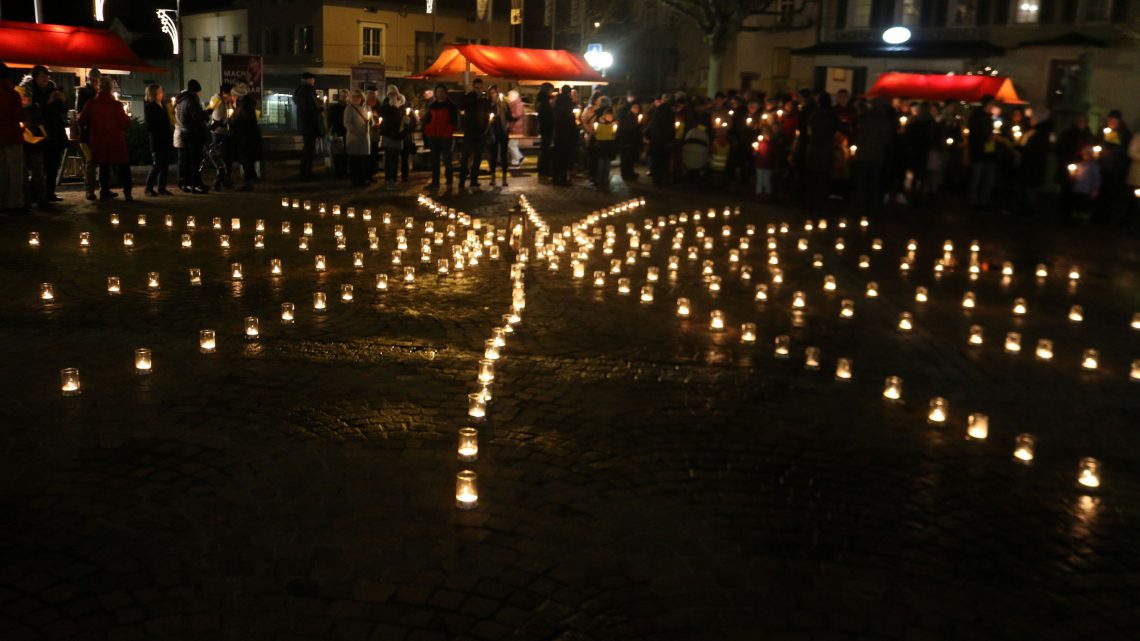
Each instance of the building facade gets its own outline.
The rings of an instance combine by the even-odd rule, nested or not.
[[[182,89],[188,80],[195,79],[202,85],[204,98],[216,93],[222,81],[221,76],[220,55],[250,53],[249,16],[247,9],[227,10],[183,15],[181,19],[182,27],[181,40],[182,44],[183,78]]]

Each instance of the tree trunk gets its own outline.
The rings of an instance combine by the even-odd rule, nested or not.
[[[707,94],[710,98],[723,88],[721,86],[722,78],[722,69],[725,56],[725,51],[714,46],[710,48],[708,64],[707,83]]]

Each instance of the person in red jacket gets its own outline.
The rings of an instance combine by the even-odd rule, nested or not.
[[[428,187],[432,189],[438,189],[440,185],[440,160],[444,162],[448,190],[452,187],[454,170],[452,137],[458,126],[458,108],[449,98],[445,85],[437,85],[434,92],[434,98],[427,107],[423,127],[423,137],[430,152],[430,161],[432,168],[432,180]]]
[[[24,210],[24,159],[22,117],[23,111],[21,98],[14,88],[8,67],[0,62],[0,211]]]
[[[109,200],[117,196],[109,188],[109,171],[104,171],[104,166],[116,168],[122,185],[124,200],[132,200],[131,192],[132,186],[126,132],[131,122],[121,103],[112,94],[112,80],[105,76],[100,80],[97,96],[86,104],[79,118],[79,124],[90,129],[90,145],[92,152],[92,161],[98,164],[101,170],[100,200]]]

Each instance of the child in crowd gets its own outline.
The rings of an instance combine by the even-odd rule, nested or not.
[[[767,201],[771,199],[773,193],[772,184],[772,177],[775,160],[775,155],[772,151],[770,137],[770,127],[765,126],[752,144],[756,176],[755,194],[760,201]]]

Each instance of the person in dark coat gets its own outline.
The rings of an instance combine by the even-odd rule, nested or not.
[[[10,79],[11,71],[4,63],[0,61],[0,211],[21,211],[25,210],[24,189],[24,171],[23,130],[21,126],[23,112],[20,95],[14,88]]]
[[[379,108],[379,122],[380,144],[384,154],[384,165],[385,189],[396,190],[400,158],[402,152],[408,120],[406,100],[395,84],[388,84],[386,96]]]
[[[306,72],[301,75],[302,81],[294,92],[292,100],[298,111],[298,129],[303,139],[303,145],[299,179],[304,180],[314,180],[315,176],[312,171],[312,167],[315,154],[316,141],[322,134],[320,115],[324,108],[317,98],[315,87],[316,76],[311,73]]]
[[[333,164],[335,176],[340,178],[347,177],[347,158],[345,150],[345,140],[346,132],[344,124],[344,115],[347,104],[347,90],[342,89],[337,92],[336,99],[328,108],[328,129],[333,142],[332,146]]]
[[[662,96],[658,101],[650,116],[646,134],[648,141],[648,157],[653,184],[660,186],[669,184],[669,166],[672,149],[676,134],[676,122],[673,107],[666,97]]]
[[[846,133],[846,127],[832,109],[830,95],[824,91],[817,95],[816,108],[812,110],[808,123],[808,137],[805,147],[804,155],[809,191],[808,201],[812,204],[813,212],[821,212],[829,192],[831,174],[836,152],[836,134]]]
[[[636,181],[638,176],[635,170],[636,163],[641,153],[643,133],[642,126],[642,114],[641,105],[635,96],[630,95],[628,101],[619,118],[618,125],[617,143],[620,156],[620,172],[623,180]]]
[[[969,134],[968,145],[970,164],[969,205],[977,209],[983,209],[990,205],[990,197],[995,185],[997,168],[997,135],[994,130],[994,118],[991,112],[995,109],[996,104],[993,96],[987,94],[981,98],[981,103],[971,114],[968,121]]]
[[[544,83],[540,86],[535,105],[538,121],[540,141],[537,173],[540,178],[550,178],[552,168],[551,149],[553,137],[553,116],[552,103],[554,88],[551,83]]]
[[[470,91],[464,96],[461,108],[463,115],[463,146],[459,176],[459,190],[463,189],[468,175],[472,176],[470,185],[473,190],[479,188],[479,171],[486,142],[491,110],[490,102],[483,90],[483,81],[476,77],[472,82]]]
[[[36,65],[29,76],[24,80],[23,85],[30,90],[32,102],[37,107],[46,139],[39,144],[42,150],[45,179],[45,202],[49,203],[62,201],[55,191],[61,165],[68,143],[67,129],[68,123],[68,110],[66,98],[53,81],[50,69],[42,65]]]
[[[489,170],[489,181],[491,186],[495,186],[495,174],[497,169],[501,167],[502,177],[502,186],[508,186],[508,127],[510,123],[510,111],[507,101],[500,93],[496,84],[488,88],[488,100],[491,110],[491,117],[487,131],[487,147]]]
[[[857,149],[852,165],[854,189],[852,204],[855,212],[873,213],[882,205],[883,179],[888,154],[897,124],[889,104],[885,98],[880,96],[873,99],[869,111],[861,117],[854,138]]]
[[[1095,138],[1089,127],[1087,114],[1081,113],[1076,115],[1072,125],[1059,134],[1054,149],[1056,165],[1054,180],[1060,186],[1059,213],[1061,222],[1066,223],[1070,221],[1077,201],[1072,189],[1073,183],[1072,177],[1068,168],[1081,162],[1081,151],[1094,144]]]
[[[187,81],[187,88],[175,98],[176,137],[181,145],[179,157],[179,184],[183,192],[205,194],[209,190],[202,182],[200,173],[204,146],[209,137],[209,133],[206,123],[206,116],[200,101],[201,85],[195,78]]]
[[[173,135],[171,123],[164,103],[165,95],[162,87],[156,84],[150,84],[144,93],[144,117],[152,159],[152,165],[146,179],[144,192],[147,196],[172,195],[166,188],[169,166],[173,156]]]
[[[450,99],[446,87],[438,84],[434,91],[434,97],[425,110],[423,129],[423,136],[430,153],[430,161],[432,169],[432,178],[428,188],[437,189],[440,185],[440,163],[444,163],[447,186],[450,191],[452,185],[454,168],[453,161],[453,144],[452,137],[459,125],[458,109]]]
[[[1113,213],[1124,210],[1130,196],[1126,187],[1126,183],[1130,162],[1128,151],[1132,136],[1131,132],[1123,120],[1121,111],[1114,109],[1109,112],[1097,143],[1101,148],[1099,159],[1101,178],[1101,185],[1092,219],[1093,222],[1107,222]]]
[[[79,138],[85,159],[85,184],[87,200],[95,200],[96,196],[95,192],[97,185],[97,170],[101,172],[105,170],[98,168],[98,164],[92,161],[89,143],[89,132],[85,127],[80,126]],[[96,68],[91,68],[88,74],[88,82],[82,87],[77,90],[76,114],[81,114],[89,100],[93,100],[98,92],[99,83],[102,76],[100,70]],[[104,177],[99,175],[99,182],[103,181]]]
[[[109,170],[113,166],[119,175],[123,191],[124,200],[130,201],[132,188],[126,132],[130,125],[130,119],[127,115],[123,106],[112,94],[113,86],[110,78],[100,78],[99,92],[94,99],[87,102],[78,122],[89,130],[91,152],[93,161]],[[109,200],[113,198],[109,183],[109,171],[104,172],[101,167],[100,200]]]
[[[553,181],[556,186],[570,186],[569,171],[577,151],[578,135],[578,129],[573,111],[573,104],[570,96],[572,88],[568,85],[564,85],[553,106],[553,137],[552,141],[553,155]]]
[[[236,146],[237,158],[242,168],[243,183],[239,190],[244,191],[251,191],[255,180],[257,180],[257,163],[262,160],[263,153],[262,138],[257,119],[257,100],[246,83],[239,83],[231,90],[236,101],[234,114],[230,121],[231,135]]]

